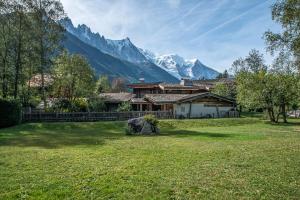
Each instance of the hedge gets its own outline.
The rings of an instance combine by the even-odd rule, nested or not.
[[[19,102],[15,100],[8,100],[0,99],[0,128],[12,126],[20,123],[21,121],[21,106]]]

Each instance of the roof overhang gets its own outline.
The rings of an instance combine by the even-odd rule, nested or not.
[[[215,94],[209,92],[203,93],[197,94],[189,95],[186,97],[182,98],[176,102],[179,103],[191,102],[195,100],[200,99],[207,97],[211,97],[219,99],[233,104],[236,104],[236,101],[233,99],[232,99],[225,97]]]

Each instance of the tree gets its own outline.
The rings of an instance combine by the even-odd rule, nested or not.
[[[268,49],[273,55],[275,51],[288,52],[292,52],[295,59],[294,61],[300,73],[300,0],[278,0],[272,7],[272,18],[278,23],[282,25],[283,31],[282,33],[274,33],[270,31],[265,32],[264,36],[267,44],[268,45]]]
[[[233,62],[231,70],[234,74],[237,74],[241,72],[251,72],[256,73],[261,71],[265,71],[267,68],[267,67],[264,60],[263,54],[261,54],[258,50],[254,49],[252,49],[249,53],[249,54],[245,59],[241,58],[238,59]]]
[[[219,74],[216,78],[219,79],[225,78],[229,78],[229,75],[227,70],[224,70],[224,72]]]
[[[278,57],[270,68],[266,66],[263,61],[263,57],[257,52],[253,54],[253,50],[246,59],[239,59],[233,63],[234,71],[236,71],[237,97],[238,102],[245,107],[253,109],[260,108],[265,109],[271,122],[278,122],[280,114],[283,118],[283,122],[287,122],[286,109],[294,103],[295,99],[298,99],[299,78],[298,80],[296,74],[291,71],[287,70],[288,66],[285,67],[283,64],[289,65],[290,62],[284,61],[284,57]],[[277,66],[280,65],[280,68]]]
[[[1,70],[1,83],[2,97],[5,98],[8,96],[9,90],[9,77],[12,75],[9,61],[12,48],[12,37],[11,37],[13,30],[13,21],[11,17],[10,17],[12,12],[13,14],[13,9],[10,2],[7,0],[2,0],[4,1],[0,1],[0,27],[1,25],[0,32],[0,46],[1,66],[0,64]]]
[[[127,81],[125,79],[121,78],[115,78],[114,80],[113,78],[112,85],[112,92],[126,92],[127,90],[127,86],[126,88]]]
[[[96,84],[96,88],[95,93],[98,94],[107,92],[111,91],[111,87],[107,76],[103,75],[101,76],[100,76]]]
[[[218,82],[220,83],[216,83],[215,87],[213,88],[212,92],[218,95],[234,99],[236,98],[236,90],[235,83],[227,82]]]
[[[32,37],[34,37],[36,41],[33,45],[36,53],[39,58],[39,72],[42,78],[42,97],[44,104],[45,110],[47,106],[46,97],[45,82],[44,78],[45,74],[50,72],[50,67],[52,62],[51,58],[52,59],[62,47],[62,41],[64,33],[64,28],[58,23],[61,19],[65,17],[64,10],[62,4],[57,0],[24,0],[27,6],[30,10],[30,15],[32,23],[33,33]]]
[[[82,97],[88,97],[92,95],[94,91],[95,85],[95,75],[93,70],[87,61],[83,56],[79,55],[69,55],[65,50],[55,61],[55,62],[52,74],[54,79],[53,92],[56,97],[61,97],[66,98],[71,101],[77,98]]]
[[[282,88],[283,89],[278,91],[277,96],[283,116],[284,121],[286,121],[286,106],[290,107],[292,103],[293,104],[298,104],[299,100],[299,95],[300,89],[299,84],[300,62],[300,0],[278,0],[272,7],[272,16],[273,20],[282,25],[283,33],[274,33],[270,31],[265,32],[264,36],[267,44],[267,50],[272,54],[270,55],[275,55],[275,51],[278,55],[273,64],[272,73],[275,73]],[[296,70],[298,70],[298,74],[295,74]]]
[[[33,60],[33,58],[28,58],[29,47],[34,43],[34,38],[31,33],[29,15],[30,10],[26,7],[25,0],[2,0],[0,4],[0,57],[2,62],[0,66],[1,70],[1,81],[2,97],[13,96],[15,99],[20,97],[19,90],[23,88],[26,84],[26,79],[28,79],[27,69],[29,60]]]

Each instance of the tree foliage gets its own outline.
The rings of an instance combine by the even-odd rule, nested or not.
[[[108,77],[104,75],[101,75],[98,80],[96,84],[96,86],[95,93],[98,94],[102,93],[109,92],[111,91],[111,87]]]
[[[127,90],[127,81],[123,78],[119,77],[114,79],[113,79],[111,87],[111,91],[114,92],[126,92]]]
[[[1,61],[0,68],[1,73],[0,82],[1,86],[0,91],[2,97],[5,98],[13,97],[21,100],[23,104],[27,105],[29,100],[34,93],[31,88],[27,84],[31,77],[37,73],[41,74],[42,80],[41,89],[38,93],[42,98],[46,105],[46,90],[44,77],[50,70],[53,59],[57,54],[61,48],[64,30],[59,24],[58,22],[64,15],[64,11],[61,3],[57,0],[1,0],[0,5],[0,57]]]
[[[132,109],[130,102],[122,102],[119,106],[117,110],[117,112],[122,112],[131,111]]]
[[[74,100],[80,97],[88,97],[92,95],[94,90],[95,76],[94,72],[85,58],[80,55],[71,55],[64,51],[55,61],[54,67],[52,72],[54,80],[53,91],[54,96],[66,98],[70,100]]]
[[[277,51],[285,52],[288,53],[292,53],[294,57],[294,61],[299,71],[300,71],[300,0],[277,0],[275,4],[272,7],[272,16],[273,20],[281,25],[283,29],[283,33],[274,33],[270,30],[266,32],[264,36],[266,40],[268,46],[268,50],[273,54]]]
[[[236,88],[235,83],[229,82],[218,82],[213,89],[212,92],[218,95],[234,99],[236,98]]]
[[[267,67],[264,63],[262,55],[257,52],[251,51],[249,55],[244,59],[241,58],[234,62],[233,67],[236,73],[237,93],[237,99],[240,104],[247,108],[253,109],[262,108],[267,112],[269,117],[272,122],[278,122],[280,114],[285,122],[287,122],[287,118],[286,114],[287,108],[291,107],[299,97],[298,90],[299,92],[299,77],[292,71],[288,70],[289,62],[282,57],[278,57],[271,67]],[[279,63],[280,67],[277,67]]]

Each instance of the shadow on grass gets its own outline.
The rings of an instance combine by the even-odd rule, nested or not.
[[[239,135],[233,134],[225,134],[221,133],[205,132],[198,131],[186,130],[162,130],[162,134],[159,135],[162,136],[168,136],[183,137],[198,136],[202,137],[215,138],[232,138],[237,136]]]
[[[94,123],[81,123],[77,124],[73,123],[40,123],[36,124],[25,124],[18,126],[0,130],[0,146],[8,146],[31,147],[54,148],[59,148],[65,146],[88,145],[103,145],[108,140],[115,140],[122,139],[125,135],[121,124],[115,123],[104,123],[100,124]]]
[[[283,122],[273,123],[269,121],[265,121],[265,124],[276,126],[280,127],[293,126],[300,126],[300,122],[299,120],[297,121],[290,121],[290,120],[286,123]],[[294,118],[293,120],[295,120]]]

